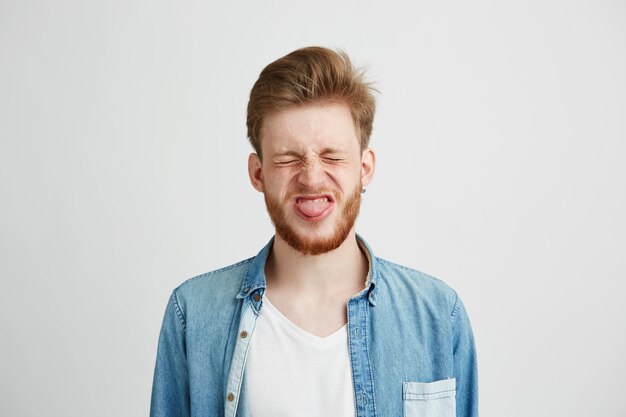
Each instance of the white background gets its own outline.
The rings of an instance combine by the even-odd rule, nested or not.
[[[459,291],[472,318],[479,356],[481,416],[625,416],[626,314],[624,306],[626,237],[626,5],[621,1],[415,1],[407,3],[363,1],[256,1],[252,2],[168,1],[0,0],[0,416],[140,416],[148,413],[157,336],[170,290],[187,278],[253,256],[273,234],[261,196],[249,186],[246,171],[245,107],[249,90],[263,66],[300,46],[319,45],[344,48],[358,65],[366,65],[380,92],[372,144],[378,155],[378,174],[366,194],[358,229],[378,255],[437,276]]]

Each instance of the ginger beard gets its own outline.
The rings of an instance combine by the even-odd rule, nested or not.
[[[278,199],[268,195],[268,193],[264,193],[264,197],[269,215],[275,227],[277,234],[290,246],[297,251],[305,255],[320,255],[331,251],[337,248],[345,241],[354,225],[359,212],[361,200],[361,187],[359,184],[355,189],[352,194],[347,196],[344,203],[339,207],[339,204],[334,208],[341,210],[336,215],[336,224],[333,232],[330,236],[322,238],[314,238],[298,232],[290,223],[286,211],[290,206],[294,194],[287,195],[284,202],[280,202]],[[300,194],[323,194],[323,191],[298,190]],[[337,204],[340,201],[336,198],[334,198]]]

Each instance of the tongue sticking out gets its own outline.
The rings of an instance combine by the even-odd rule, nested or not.
[[[309,200],[303,199],[298,202],[298,207],[302,213],[309,217],[318,217],[328,208],[330,204],[328,200],[325,198],[323,199]]]

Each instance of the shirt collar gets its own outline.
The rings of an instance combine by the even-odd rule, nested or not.
[[[270,253],[274,242],[274,237],[272,237],[266,246],[262,248],[258,254],[252,260],[250,266],[243,281],[242,286],[236,298],[242,299],[247,297],[260,290],[262,295],[266,288],[265,264]],[[358,294],[360,296],[366,296],[371,305],[375,305],[375,300],[377,291],[376,284],[379,276],[378,263],[369,244],[358,234],[356,236],[359,246],[367,256],[369,264],[369,270],[365,285],[365,290]]]

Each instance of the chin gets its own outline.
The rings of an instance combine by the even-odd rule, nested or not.
[[[354,226],[360,207],[360,188],[358,188],[346,200],[345,204],[335,207],[333,212],[327,217],[316,222],[307,222],[289,213],[289,209],[276,200],[265,194],[266,206],[271,219],[275,227],[277,235],[295,250],[305,255],[320,255],[336,249],[346,240]]]
[[[330,230],[323,231],[321,230],[310,230],[313,228],[306,228],[284,227],[280,225],[275,225],[277,235],[295,250],[305,255],[319,255],[330,252],[338,248],[346,240],[350,233],[351,228],[341,227],[335,227]]]

